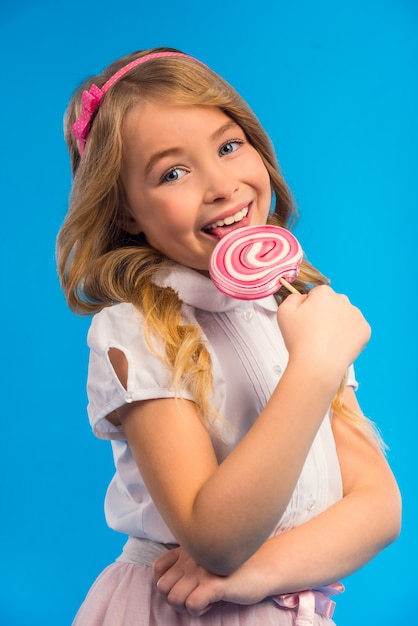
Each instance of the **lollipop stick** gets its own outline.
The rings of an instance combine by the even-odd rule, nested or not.
[[[279,280],[281,284],[285,287],[292,293],[296,294],[300,294],[300,292],[284,278],[280,278]]]

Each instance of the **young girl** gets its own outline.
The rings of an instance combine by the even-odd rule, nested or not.
[[[233,229],[268,223],[289,227],[295,212],[268,138],[251,110],[231,86],[197,60],[170,48],[138,52],[114,62],[103,74],[88,80],[71,100],[66,119],[66,138],[71,155],[74,181],[69,212],[58,238],[58,268],[69,306],[78,313],[95,314],[89,332],[90,359],[88,380],[89,416],[95,435],[112,441],[116,471],[106,496],[106,519],[111,528],[130,536],[121,557],[100,575],[75,618],[76,626],[245,625],[332,624],[332,596],[343,588],[335,581],[358,569],[398,535],[400,520],[400,501],[397,486],[369,423],[361,414],[354,393],[356,385],[351,365],[368,341],[370,329],[358,309],[330,289],[323,276],[305,261],[295,285],[302,295],[290,294],[282,287],[276,295],[245,303],[221,294],[208,277],[209,258],[218,240]]]

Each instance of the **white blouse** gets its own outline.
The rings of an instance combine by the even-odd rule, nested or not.
[[[288,356],[276,319],[277,303],[273,296],[252,302],[236,300],[220,293],[210,279],[186,267],[177,266],[171,270],[158,273],[158,284],[174,288],[183,302],[184,315],[191,321],[199,324],[212,358],[214,385],[212,405],[224,418],[210,434],[219,463],[234,448],[255,421],[271,395],[287,364]],[[175,397],[171,383],[171,373],[156,354],[149,347],[144,337],[142,316],[132,304],[123,303],[104,309],[94,316],[88,335],[90,354],[88,380],[88,414],[94,433],[100,438],[112,440],[116,472],[108,488],[105,503],[106,521],[111,528],[126,534],[165,543],[176,542],[152,501],[132,455],[121,426],[115,427],[105,418],[115,409],[129,402],[147,399]],[[316,436],[291,499],[273,534],[298,526],[326,509],[342,497],[341,475],[328,411]],[[127,390],[122,386],[111,365],[108,352],[112,346],[124,352],[128,363]],[[347,384],[356,387],[353,371],[351,367]],[[189,392],[182,389],[182,397],[193,400]],[[156,341],[155,347],[162,352]]]

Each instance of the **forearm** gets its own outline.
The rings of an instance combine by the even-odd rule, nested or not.
[[[241,574],[245,574],[245,569],[255,572],[264,582],[263,595],[272,595],[312,588],[341,579],[357,570],[370,560],[387,545],[396,539],[400,526],[400,498],[395,484],[390,488],[363,487],[352,493],[315,518],[297,528],[268,540],[244,565]]]
[[[206,482],[197,495],[191,519],[195,530],[188,533],[188,541],[199,546],[198,560],[211,570],[221,573],[229,573],[251,556],[270,534],[285,510],[294,489],[312,442],[327,410],[335,390],[331,385],[323,384],[314,376],[304,378],[304,393],[300,394],[300,368],[289,368],[284,374],[271,399],[248,434]],[[225,564],[227,554],[231,555],[229,565],[222,571],[215,559],[218,552]],[[208,545],[208,555],[202,553],[202,533]],[[277,476],[280,476],[280,489],[277,488]],[[193,547],[189,544],[188,548],[193,554]],[[227,529],[233,529],[233,535]]]
[[[342,476],[344,497],[328,509],[305,524],[267,542],[262,547],[245,565],[258,570],[266,585],[264,590],[267,595],[310,588],[337,580],[357,570],[397,537],[401,522],[401,499],[396,481],[386,460],[376,444],[362,433],[361,429],[341,418],[333,417],[332,424]],[[352,389],[347,388],[344,399],[346,404],[355,411],[361,411]]]
[[[239,604],[254,604],[269,596],[315,588],[338,580],[357,570],[389,543],[395,539],[399,531],[400,515],[400,498],[394,481],[391,487],[378,490],[367,487],[354,492],[317,517],[295,529],[269,539],[232,575],[224,577],[212,575],[198,565],[181,549],[168,553],[159,559],[155,565],[154,576],[160,590],[172,605],[181,610],[185,606],[192,615],[201,615],[211,604],[222,600]]]

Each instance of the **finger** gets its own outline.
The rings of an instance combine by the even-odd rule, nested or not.
[[[189,595],[185,601],[185,606],[188,612],[191,616],[198,617],[209,611],[212,605],[213,604],[222,600],[224,596],[224,593],[221,585],[217,584],[217,580],[212,583],[207,583],[203,585],[198,585]]]
[[[172,586],[167,596],[167,601],[170,605],[174,607],[177,612],[183,613],[187,611],[186,602],[190,595],[198,585],[197,579],[182,578]]]
[[[288,295],[284,301],[280,304],[279,311],[288,309],[290,310],[295,309],[305,302],[308,297],[308,294],[295,294],[291,293],[293,294]]]
[[[175,565],[179,557],[180,548],[176,548],[169,551],[164,554],[156,559],[153,564],[153,579],[155,583],[162,577],[165,572]]]
[[[166,572],[157,580],[156,585],[158,591],[167,597],[168,597],[172,590],[174,586],[178,584],[180,580],[184,579],[184,570],[180,568],[171,568]],[[194,586],[192,584],[192,589]]]

